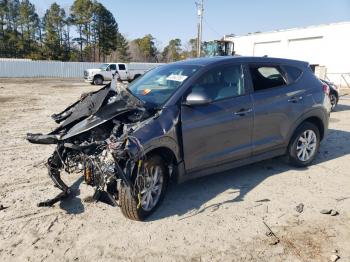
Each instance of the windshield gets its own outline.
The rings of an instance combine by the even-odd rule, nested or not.
[[[136,96],[143,101],[156,107],[160,106],[189,78],[197,71],[199,70],[200,66],[184,65],[179,65],[173,64],[159,67],[152,70],[147,73],[142,77],[137,80],[130,85],[128,89]]]
[[[103,70],[107,70],[105,69],[107,68],[109,64],[102,64],[99,68],[99,69]]]

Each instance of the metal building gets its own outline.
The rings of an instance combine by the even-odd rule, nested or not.
[[[234,51],[236,55],[253,56],[263,56],[288,58],[306,61],[310,63],[317,74],[321,77],[326,78],[340,85],[350,87],[350,22],[343,22],[341,23],[336,23],[282,30],[278,30],[269,32],[258,32],[242,36],[225,36],[223,40],[233,42]]]

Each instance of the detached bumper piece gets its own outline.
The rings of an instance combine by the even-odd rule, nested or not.
[[[53,154],[48,160],[47,165],[48,170],[48,174],[54,183],[57,188],[58,188],[63,191],[60,193],[55,197],[51,199],[38,203],[38,207],[49,207],[69,196],[70,196],[71,192],[71,190],[62,180],[60,176],[60,170],[63,166],[59,152],[56,150]]]
[[[36,134],[28,133],[27,135],[27,139],[30,143],[39,144],[57,144],[58,140],[56,136],[54,135],[44,135],[40,133]]]

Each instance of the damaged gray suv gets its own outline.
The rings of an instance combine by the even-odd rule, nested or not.
[[[55,121],[60,124],[54,131],[48,134],[28,134],[27,139],[33,143],[58,145],[48,161],[48,174],[62,193],[52,199],[39,203],[39,206],[50,206],[71,194],[71,189],[61,180],[61,171],[65,169],[66,173],[82,172],[86,183],[96,188],[93,198],[119,206],[126,217],[136,220],[143,220],[157,209],[162,201],[170,181],[180,182],[285,154],[291,164],[301,167],[309,165],[316,157],[320,144],[327,130],[331,105],[327,94],[328,90],[314,75],[306,62],[271,58],[243,57],[217,57],[189,60],[166,65],[152,70],[126,87],[112,83],[95,92],[83,95],[81,99],[60,113],[52,116]]]

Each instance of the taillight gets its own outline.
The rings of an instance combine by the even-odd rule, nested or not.
[[[328,95],[330,94],[330,89],[328,85],[327,84],[323,84],[323,92]]]

